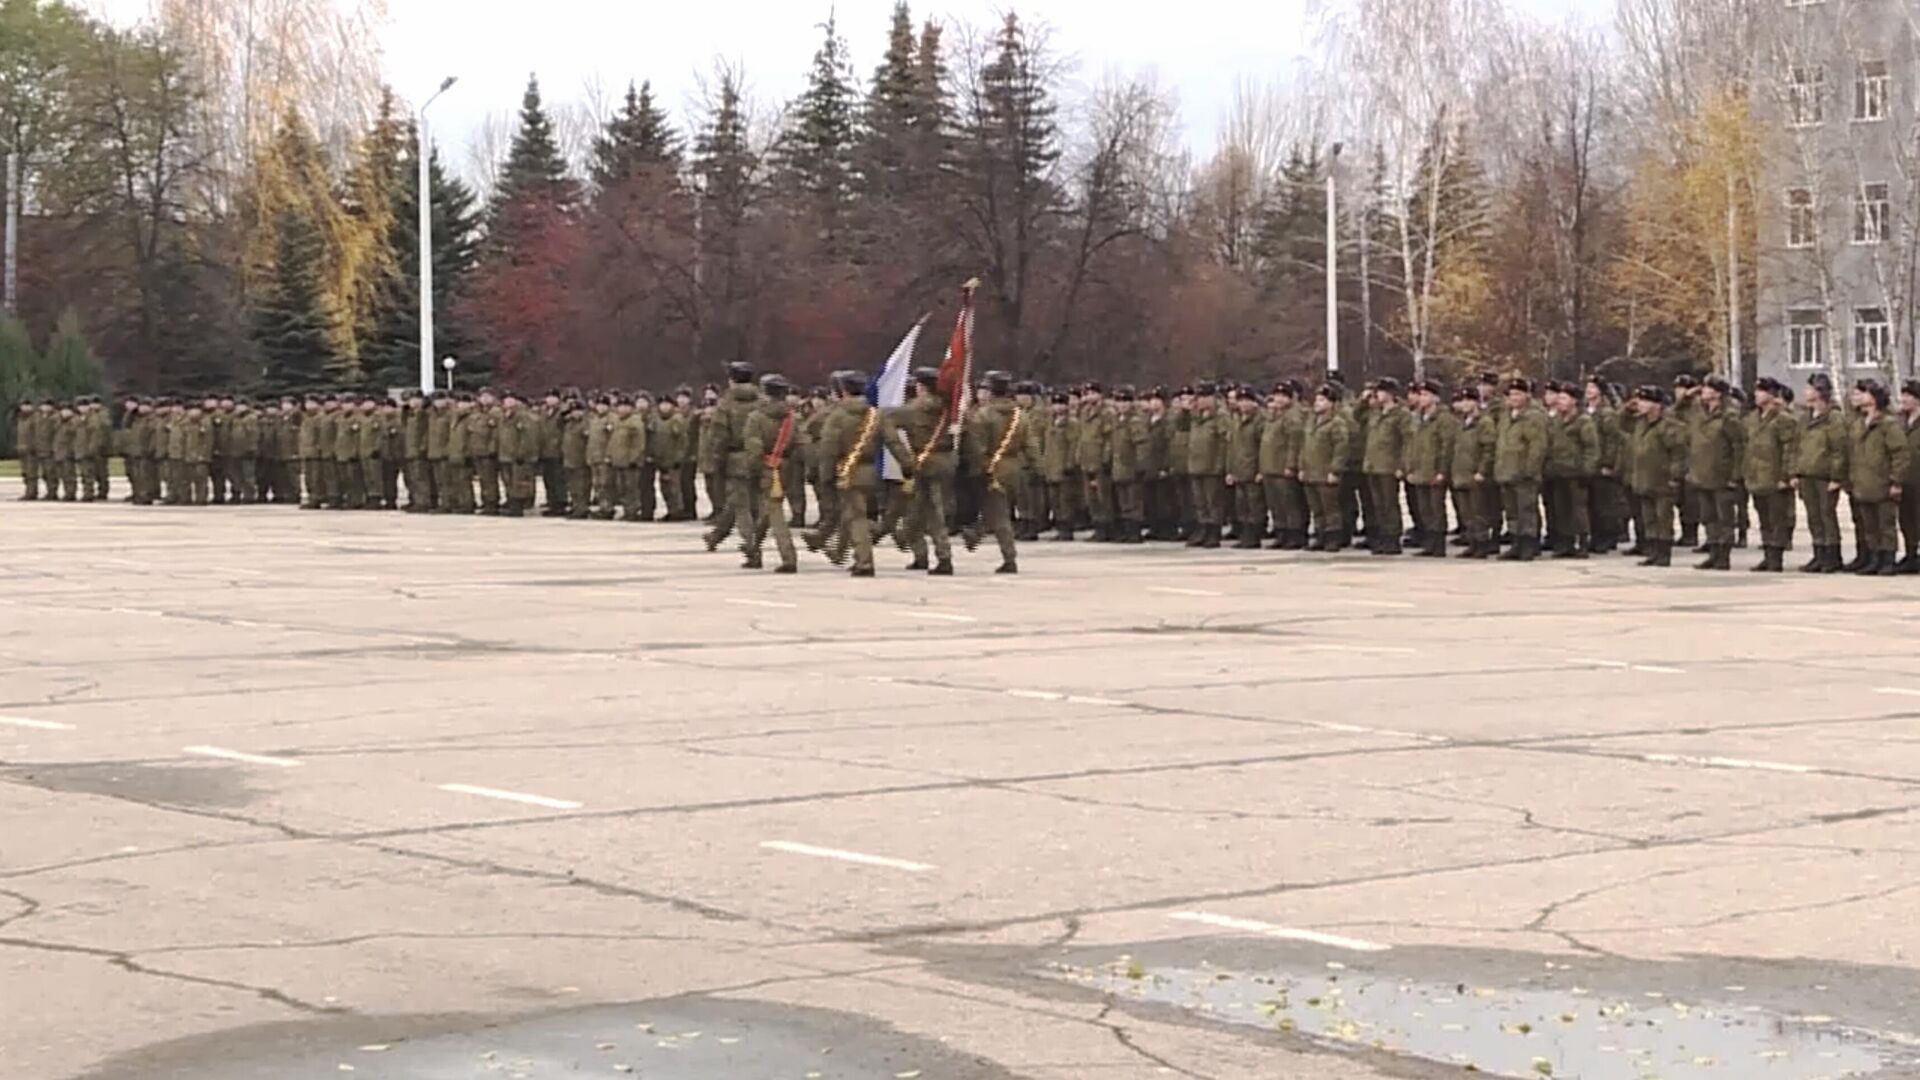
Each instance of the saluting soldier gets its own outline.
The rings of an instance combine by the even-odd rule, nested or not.
[[[1214,549],[1220,546],[1227,499],[1226,485],[1228,441],[1227,419],[1218,411],[1217,388],[1211,381],[1196,384],[1193,404],[1188,424],[1188,451],[1186,462],[1196,527],[1187,541],[1187,546]]]
[[[1069,394],[1063,391],[1051,395],[1046,415],[1039,472],[1048,489],[1048,506],[1055,532],[1054,540],[1071,541],[1074,537],[1076,494],[1076,480],[1073,470],[1071,399]]]
[[[1371,408],[1359,410],[1366,443],[1361,465],[1370,498],[1365,500],[1370,549],[1374,555],[1395,556],[1402,554],[1403,518],[1401,508],[1401,483],[1406,477],[1404,464],[1410,417],[1399,401],[1399,385],[1396,379],[1382,378],[1366,396],[1371,399]]]
[[[60,405],[54,428],[51,457],[52,471],[49,480],[50,498],[53,487],[58,486],[60,501],[76,502],[76,461],[81,433],[75,408],[71,402],[63,401]]]
[[[1769,376],[1755,382],[1755,409],[1751,414],[1745,443],[1743,477],[1746,489],[1754,501],[1761,532],[1762,561],[1751,569],[1757,572],[1783,573],[1784,552],[1791,546],[1794,525],[1794,484],[1792,479],[1796,461],[1799,423],[1787,407],[1782,394],[1785,388]]]
[[[406,513],[429,513],[434,505],[432,470],[429,449],[432,414],[431,404],[425,392],[415,390],[408,393],[401,420],[402,432],[401,449],[404,460],[407,494]]]
[[[1897,573],[1895,558],[1898,540],[1898,508],[1910,462],[1906,434],[1900,421],[1887,414],[1891,398],[1885,386],[1874,379],[1863,379],[1854,385],[1852,401],[1857,413],[1850,446],[1849,494],[1859,513],[1867,558],[1855,574],[1889,576]]]
[[[448,480],[447,505],[449,513],[465,515],[475,512],[475,474],[472,442],[476,413],[472,396],[462,391],[452,405],[452,415],[449,421],[446,464]]]
[[[1531,561],[1538,555],[1540,530],[1540,486],[1543,479],[1548,436],[1545,416],[1533,402],[1531,382],[1521,376],[1509,381],[1497,431],[1494,478],[1501,491],[1504,515],[1513,532],[1513,546],[1499,558],[1505,561]]]
[[[210,472],[216,429],[210,416],[200,407],[191,406],[179,428],[182,467],[186,482],[186,501],[188,505],[203,506],[209,503]]]
[[[433,496],[430,510],[434,513],[451,513],[454,502],[451,489],[453,481],[448,468],[448,452],[455,415],[455,402],[451,394],[430,395],[426,421],[427,447],[426,454],[429,473],[429,488]]]
[[[249,400],[242,398],[236,400],[233,411],[227,419],[227,469],[232,501],[237,504],[251,504],[258,501],[258,462],[261,445],[261,430],[258,416]]]
[[[498,432],[498,455],[505,485],[507,517],[522,517],[535,505],[535,479],[541,449],[539,422],[515,392],[507,391],[504,397]]]
[[[1675,540],[1674,525],[1675,504],[1684,492],[1690,436],[1683,423],[1667,413],[1667,392],[1656,386],[1644,386],[1636,394],[1636,420],[1632,429],[1627,481],[1642,509],[1641,527],[1646,555],[1639,565],[1650,567],[1670,567]]]
[[[1625,533],[1627,515],[1624,488],[1619,477],[1624,441],[1619,413],[1615,405],[1616,394],[1599,375],[1587,377],[1583,390],[1585,412],[1592,421],[1599,445],[1598,464],[1589,484],[1589,518],[1592,528],[1591,550],[1597,553],[1610,554],[1616,550]]]
[[[1900,398],[1900,423],[1905,435],[1908,449],[1908,465],[1902,478],[1899,502],[1899,525],[1905,541],[1905,556],[1895,568],[1901,575],[1920,575],[1920,380],[1908,380],[1902,387]]]
[[[559,390],[549,389],[534,416],[537,422],[538,460],[541,486],[544,490],[543,517],[561,517],[566,514],[570,495],[563,460],[562,436],[565,415]]]
[[[1483,406],[1481,393],[1476,388],[1462,387],[1453,394],[1453,411],[1458,423],[1449,474],[1466,545],[1463,557],[1471,559],[1488,559],[1498,554],[1499,489],[1494,479],[1498,435],[1495,424]]]
[[[1799,422],[1791,478],[1797,489],[1806,517],[1813,552],[1811,560],[1799,568],[1806,573],[1839,573],[1844,567],[1838,517],[1838,499],[1849,473],[1849,434],[1842,414],[1834,408],[1832,379],[1821,371],[1810,376],[1806,388],[1806,410]]]
[[[587,454],[588,440],[593,414],[580,398],[570,398],[563,404],[564,412],[562,432],[562,464],[567,473],[566,485],[569,495],[567,518],[571,520],[587,520],[591,515],[592,473]]]
[[[1408,490],[1416,508],[1416,526],[1419,532],[1420,556],[1442,558],[1447,555],[1447,505],[1459,426],[1451,412],[1441,406],[1441,390],[1434,382],[1422,381],[1409,389],[1409,417],[1403,470]]]
[[[1312,404],[1312,414],[1303,431],[1299,475],[1306,492],[1314,534],[1306,550],[1333,552],[1343,550],[1348,544],[1349,523],[1345,515],[1342,494],[1353,435],[1351,423],[1340,408],[1343,389],[1340,384],[1330,381],[1317,389]]]
[[[1264,424],[1258,398],[1248,387],[1240,387],[1233,392],[1229,406],[1230,412],[1225,419],[1227,440],[1225,481],[1232,503],[1230,512],[1234,527],[1234,548],[1239,549],[1259,549],[1264,541],[1267,523],[1264,487],[1260,482],[1259,452]]]
[[[1117,537],[1113,522],[1114,514],[1111,469],[1113,426],[1112,412],[1104,398],[1104,389],[1099,383],[1089,383],[1079,405],[1073,439],[1076,469],[1081,479],[1084,504],[1093,532],[1091,539],[1097,542],[1110,542]]]

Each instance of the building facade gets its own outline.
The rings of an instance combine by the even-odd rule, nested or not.
[[[1815,370],[1829,370],[1843,385],[1867,376],[1902,379],[1915,376],[1916,233],[1920,230],[1920,128],[1916,128],[1916,86],[1920,83],[1920,0],[1758,0],[1770,6],[1759,33],[1755,85],[1759,156],[1756,374],[1799,385]]]

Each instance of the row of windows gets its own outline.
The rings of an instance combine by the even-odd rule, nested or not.
[[[1828,328],[1823,310],[1819,308],[1794,308],[1788,310],[1788,366],[1796,368],[1823,368],[1829,365]],[[1880,367],[1886,364],[1891,353],[1891,325],[1883,308],[1859,308],[1853,310],[1853,350],[1848,360],[1856,367]]]
[[[1888,183],[1863,183],[1854,197],[1851,237],[1855,245],[1882,245],[1892,239],[1893,221],[1891,211],[1890,188]],[[1786,195],[1787,217],[1787,246],[1791,248],[1810,248],[1818,241],[1818,208],[1812,190],[1807,188],[1789,188]]]
[[[1788,113],[1790,124],[1799,127],[1815,126],[1824,122],[1826,109],[1826,67],[1818,65],[1791,67],[1789,74]],[[1858,122],[1880,121],[1887,119],[1891,97],[1891,77],[1888,63],[1883,60],[1862,60],[1859,65],[1854,83],[1853,119]]]

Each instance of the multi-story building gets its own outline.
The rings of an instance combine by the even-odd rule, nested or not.
[[[1920,0],[1756,0],[1772,7],[1760,21],[1755,86],[1761,160],[1758,203],[1757,375],[1770,375],[1797,386],[1815,369],[1834,371],[1844,383],[1872,374],[1901,379],[1915,376],[1916,284],[1920,282],[1920,172],[1920,128],[1916,128],[1916,90],[1920,90]]]

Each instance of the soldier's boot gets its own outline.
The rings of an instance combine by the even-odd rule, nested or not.
[[[798,574],[798,568],[796,563],[783,563],[775,568],[774,573],[779,574]]]
[[[1920,549],[1909,547],[1907,555],[1895,565],[1896,572],[1903,576],[1911,576],[1920,575]]]
[[[1261,546],[1261,539],[1258,534],[1258,528],[1248,522],[1241,522],[1236,528],[1236,537],[1233,547],[1240,550],[1258,550]]]
[[[1624,555],[1630,557],[1646,555],[1646,541],[1636,538],[1630,547],[1623,552]]]
[[[1699,545],[1699,527],[1696,523],[1691,525],[1683,525],[1681,535],[1676,542],[1677,546],[1691,548]]]
[[[940,559],[927,571],[931,576],[954,576],[954,569],[950,559]]]
[[[1062,524],[1056,530],[1052,539],[1057,542],[1070,542],[1074,540],[1074,532],[1070,525]]]
[[[1707,569],[1715,571],[1731,571],[1731,561],[1732,543],[1722,543],[1713,546],[1710,552]]]
[[[1799,573],[1821,573],[1825,565],[1826,553],[1826,545],[1814,544],[1812,548],[1812,553],[1808,561],[1797,568]]]
[[[1767,573],[1782,573],[1786,570],[1784,563],[1786,548],[1775,546],[1771,550]]]
[[[849,572],[851,577],[858,578],[872,578],[876,576],[874,566],[854,566]]]
[[[1504,552],[1498,555],[1499,561],[1522,561],[1524,553],[1525,541],[1516,536]]]
[[[1017,574],[1018,570],[1017,563],[1013,560],[1006,560],[1000,566],[996,568],[995,574]]]
[[[1876,558],[1874,574],[1878,576],[1896,576],[1899,572],[1896,565],[1894,551],[1884,551],[1879,553]]]
[[[763,568],[763,561],[762,554],[756,550],[745,553],[743,560],[742,569],[758,570]]]
[[[1190,526],[1185,537],[1185,547],[1198,548],[1204,546],[1207,531],[1206,527],[1196,524]]]
[[[1127,521],[1123,536],[1123,543],[1131,545],[1141,545],[1145,543],[1145,529],[1144,522],[1137,520]]]
[[[930,568],[926,555],[922,554],[916,556],[904,569],[910,571],[926,571]]]
[[[1304,550],[1312,552],[1326,551],[1329,538],[1326,530],[1310,530],[1304,544]]]
[[[1222,542],[1222,526],[1218,524],[1202,526],[1202,542],[1200,546],[1205,549],[1220,549]]]
[[[1650,550],[1650,554],[1643,564],[1654,567],[1671,567],[1672,563],[1673,541],[1648,540],[1644,542]]]
[[[724,537],[715,530],[710,529],[702,533],[702,542],[707,552],[715,552]],[[612,512],[607,512],[602,520],[612,520],[613,516]]]
[[[1738,548],[1744,549],[1748,547],[1748,528],[1744,526],[1737,528],[1734,546]]]
[[[1277,530],[1272,540],[1264,546],[1269,550],[1289,550],[1290,538],[1290,532],[1286,530]]]
[[[1523,537],[1516,544],[1521,550],[1519,561],[1526,562],[1536,561],[1541,551],[1541,545],[1539,539],[1535,537]]]
[[[1853,560],[1844,564],[1842,571],[1852,573],[1858,573],[1871,564],[1871,554],[1860,541],[1856,539],[1856,554]]]

